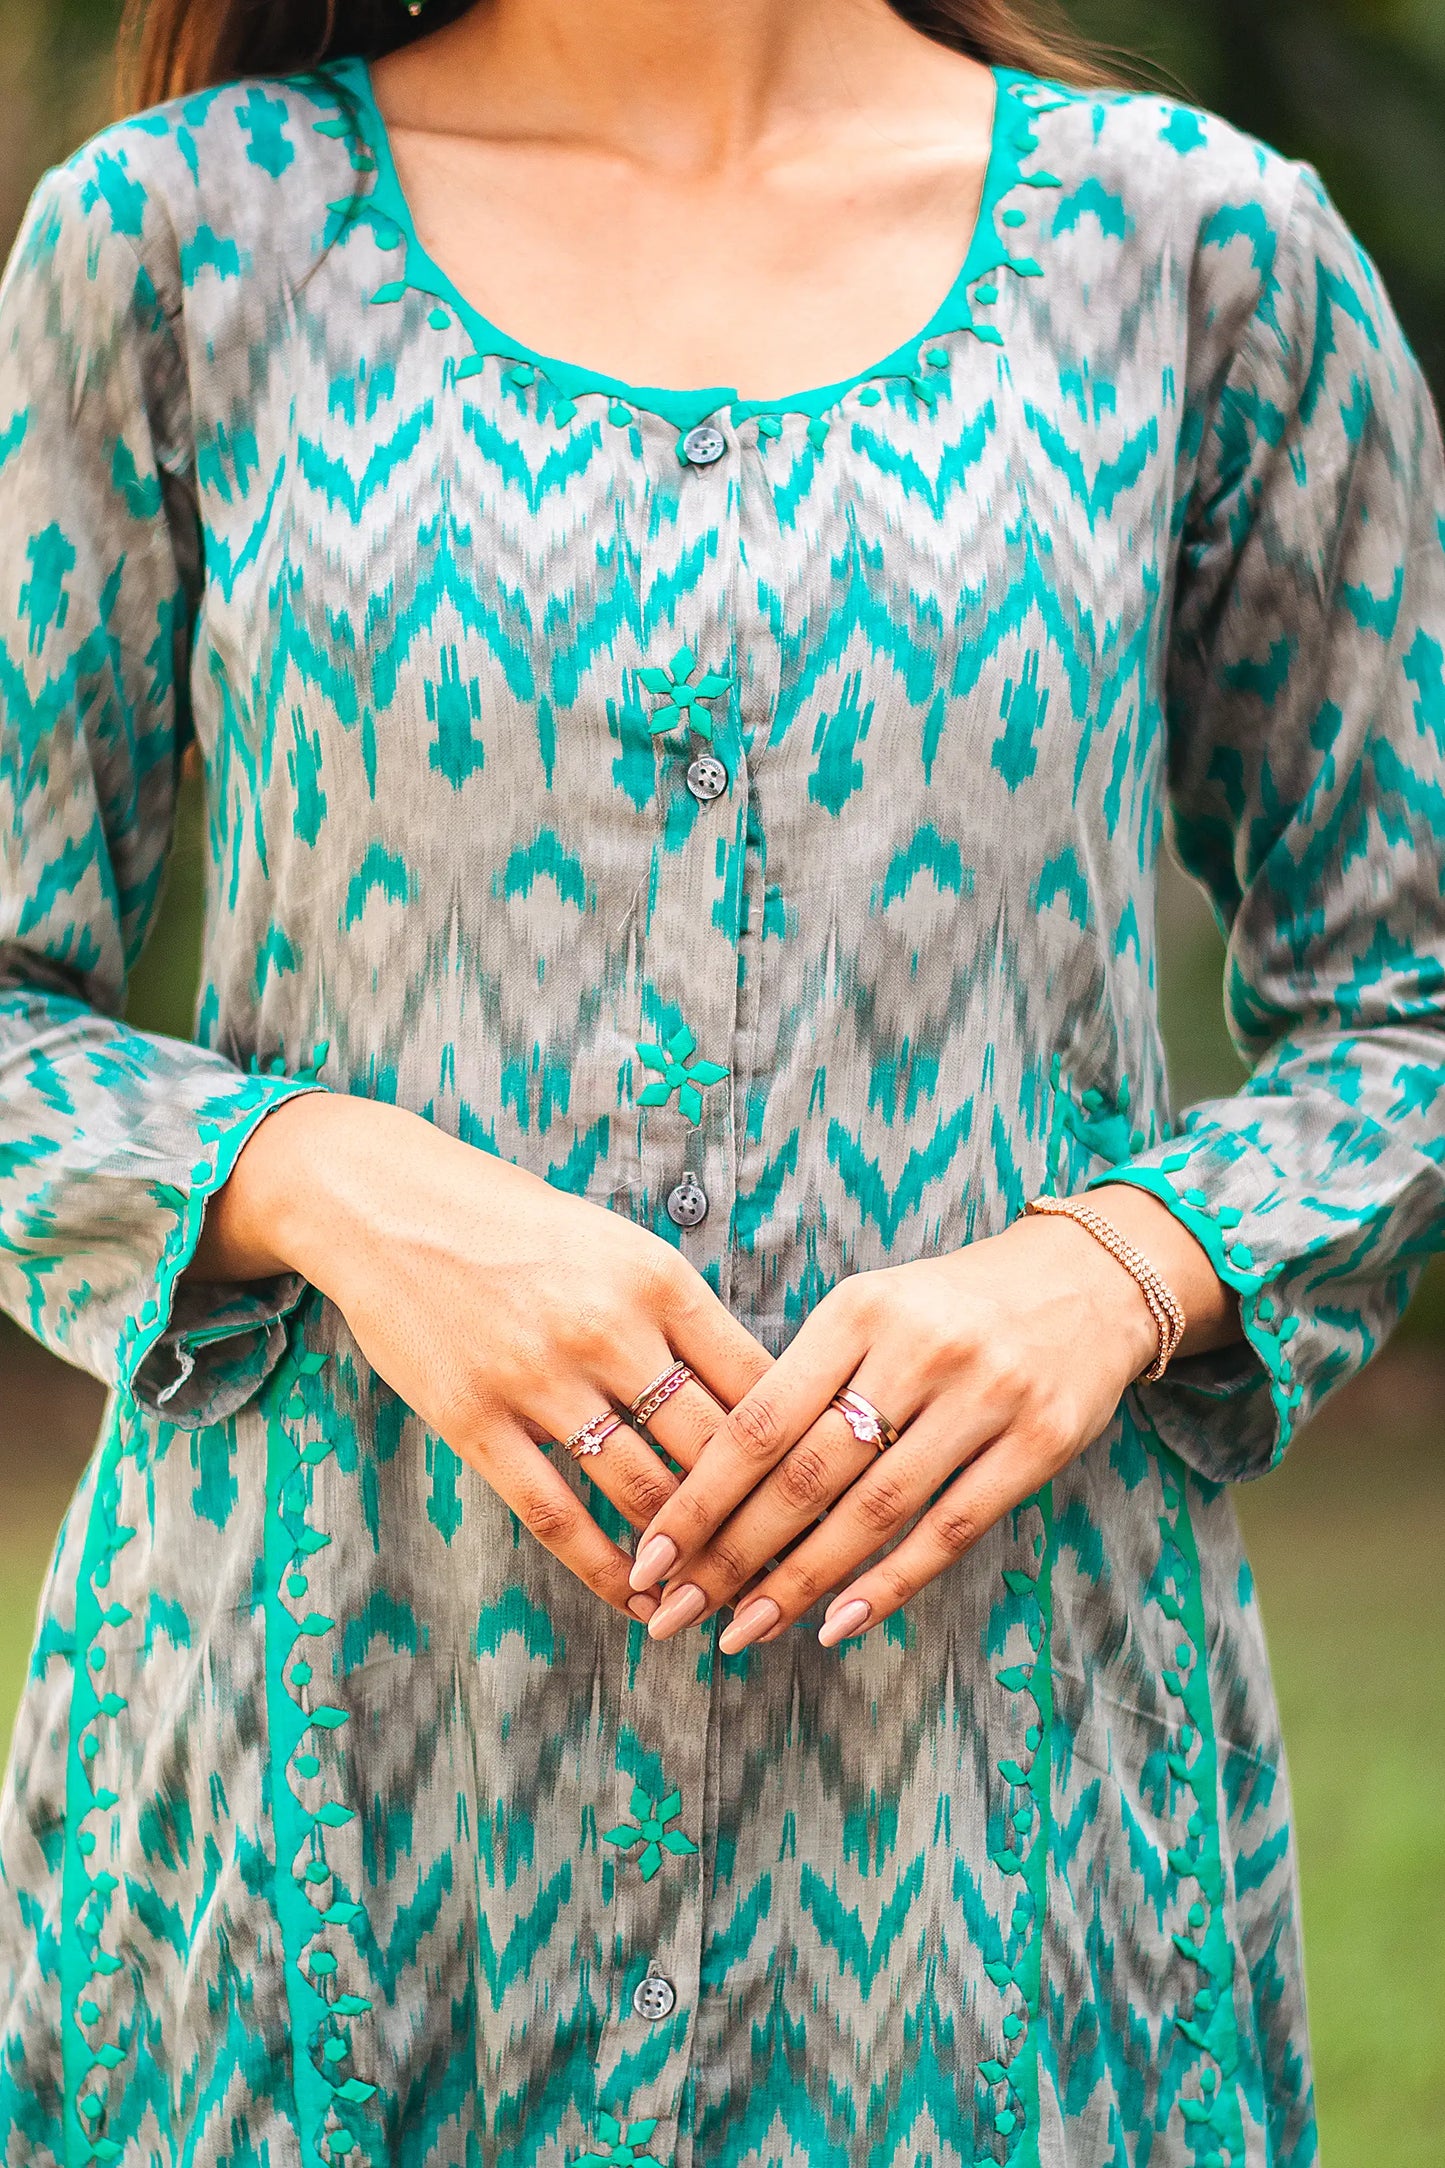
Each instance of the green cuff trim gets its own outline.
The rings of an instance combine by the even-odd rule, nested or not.
[[[1276,1417],[1277,1437],[1270,1465],[1277,1465],[1293,1438],[1305,1389],[1297,1380],[1287,1347],[1299,1329],[1300,1319],[1286,1310],[1272,1287],[1286,1269],[1282,1263],[1259,1267],[1248,1245],[1234,1238],[1244,1216],[1240,1209],[1213,1204],[1209,1192],[1194,1182],[1181,1188],[1172,1177],[1187,1173],[1195,1167],[1195,1148],[1206,1149],[1216,1138],[1199,1132],[1181,1139],[1155,1165],[1120,1165],[1093,1176],[1085,1186],[1091,1190],[1122,1182],[1153,1194],[1200,1243],[1220,1281],[1238,1294],[1244,1335],[1264,1368]]]
[[[202,1231],[207,1203],[228,1181],[243,1150],[266,1117],[289,1100],[326,1088],[313,1079],[241,1075],[223,1114],[198,1118],[195,1131],[200,1154],[191,1169],[188,1188],[171,1183],[157,1185],[151,1193],[157,1203],[175,1215],[158,1264],[154,1292],[124,1329],[118,1348],[118,1372],[121,1388],[130,1395],[145,1363],[172,1327],[179,1281],[194,1259]],[[189,1338],[197,1348],[208,1342],[200,1327]]]

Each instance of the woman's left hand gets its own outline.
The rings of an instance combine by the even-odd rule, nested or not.
[[[1126,1387],[1150,1365],[1158,1348],[1155,1324],[1136,1282],[1085,1229],[1064,1218],[1037,1216],[950,1255],[853,1276],[825,1297],[759,1384],[737,1406],[639,1542],[631,1580],[636,1589],[667,1583],[648,1632],[662,1639],[748,1592],[720,1639],[726,1653],[778,1636],[828,1590],[839,1589],[818,1636],[828,1646],[880,1623],[973,1546],[1004,1514],[1034,1494],[1106,1428]],[[1160,1271],[1191,1319],[1184,1351],[1194,1353],[1239,1337],[1237,1309],[1196,1242],[1162,1204],[1141,1190],[1115,1185],[1088,1198]],[[887,1450],[859,1442],[830,1399],[849,1386],[884,1413],[900,1435]],[[920,1516],[889,1552],[860,1576],[858,1567]]]

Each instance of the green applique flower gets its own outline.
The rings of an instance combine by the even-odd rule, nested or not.
[[[685,646],[679,649],[668,667],[645,667],[638,673],[646,690],[665,699],[649,720],[649,731],[656,736],[676,726],[687,725],[708,743],[713,741],[714,720],[706,704],[728,693],[735,679],[709,670],[692,683],[698,660],[693,650]]]
[[[645,1084],[637,1096],[638,1104],[649,1107],[667,1105],[673,1091],[677,1091],[680,1111],[694,1127],[700,1122],[702,1111],[701,1089],[723,1080],[729,1073],[725,1066],[706,1060],[692,1060],[697,1041],[684,1025],[668,1041],[665,1048],[641,1042],[636,1043],[637,1055],[644,1067],[660,1072],[659,1076]]]
[[[679,1829],[668,1829],[667,1824],[675,1820],[681,1810],[681,1793],[676,1789],[660,1799],[651,1798],[639,1787],[634,1787],[631,1798],[631,1810],[638,1819],[636,1824],[622,1824],[604,1833],[604,1840],[630,1852],[640,1843],[643,1847],[638,1860],[643,1880],[650,1880],[661,1866],[663,1851],[681,1855],[697,1853],[697,1845]]]
[[[625,2127],[611,2114],[599,2110],[595,2122],[596,2137],[611,2150],[604,2152],[590,2152],[580,2158],[576,2168],[666,2168],[652,2156],[639,2151],[655,2130],[659,2119],[653,2118],[628,2123]]]

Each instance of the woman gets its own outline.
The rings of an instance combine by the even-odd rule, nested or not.
[[[706,16],[662,0],[337,1],[328,9],[153,0],[134,57],[153,108],[107,132],[41,185],[0,308],[4,992],[0,996],[0,1289],[16,1318],[117,1389],[49,1585],[0,1828],[0,2124],[6,2168],[56,2163],[961,2164],[1254,2168],[1315,2158],[1288,1803],[1265,1653],[1228,1497],[1387,1333],[1441,1224],[1445,490],[1429,400],[1383,294],[1312,174],[1187,107],[1096,91],[1003,0],[740,0]],[[1165,799],[1179,852],[1230,928],[1229,1007],[1252,1081],[1171,1127],[1155,1007],[1154,881]],[[210,895],[196,1047],[138,1036],[119,1017],[164,870],[180,757],[194,741],[206,766]]]

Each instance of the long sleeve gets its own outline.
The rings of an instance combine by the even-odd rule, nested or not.
[[[1445,1228],[1445,482],[1432,401],[1374,272],[1308,168],[1301,169],[1288,228],[1264,254],[1261,298],[1205,420],[1181,541],[1168,682],[1173,845],[1186,869],[1207,887],[1228,940],[1226,1006],[1235,1043],[1254,1070],[1238,1095],[1189,1108],[1173,1137],[1100,1177],[1150,1189],[1192,1230],[1241,1304],[1247,1347],[1177,1366],[1173,1379],[1146,1390],[1149,1417],[1197,1470],[1220,1481],[1265,1472],[1303,1418],[1382,1345]]]
[[[238,1408],[281,1354],[281,1319],[303,1290],[289,1279],[237,1291],[179,1284],[198,1240],[207,1198],[224,1182],[259,1120],[305,1083],[244,1072],[198,1047],[142,1034],[121,1023],[127,979],[155,911],[171,838],[178,764],[188,723],[187,667],[201,556],[184,360],[161,291],[135,244],[136,221],[123,176],[79,161],[41,184],[0,293],[0,1303],[56,1352],[188,1425]]]

